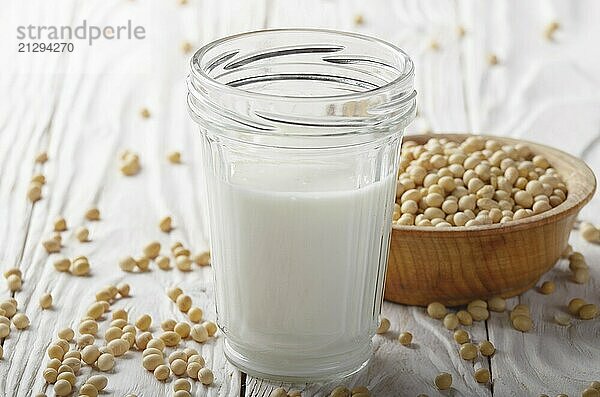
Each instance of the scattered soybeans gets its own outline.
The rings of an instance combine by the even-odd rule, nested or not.
[[[195,341],[199,343],[203,343],[207,341],[209,337],[207,329],[204,325],[201,324],[197,324],[193,326],[191,330],[190,335]]]
[[[14,267],[7,269],[3,274],[4,278],[7,279],[12,275],[14,275],[20,278],[22,278],[22,273],[20,269],[15,267]]]
[[[488,383],[490,380],[491,376],[490,371],[486,368],[480,368],[475,371],[474,376],[475,380],[479,383]]]
[[[151,348],[156,349],[162,352],[163,351],[165,350],[166,346],[163,340],[159,338],[152,338],[147,344],[146,350]]]
[[[64,379],[61,379],[56,381],[54,385],[54,392],[56,396],[66,396],[72,393],[72,384],[68,381]]]
[[[130,285],[126,283],[121,283],[115,288],[117,288],[117,292],[122,296],[120,297],[128,297],[130,294]]]
[[[59,232],[61,232],[67,230],[67,224],[65,219],[63,218],[65,217],[59,217],[55,219],[54,224],[54,231]]]
[[[583,255],[579,252],[573,252],[568,256],[569,262],[569,268],[572,272],[576,272],[578,270],[583,269],[587,269],[589,268],[585,259]]]
[[[582,393],[582,397],[600,397],[600,390],[599,390],[595,388],[589,387],[585,389],[584,389]]]
[[[104,338],[106,342],[109,342],[116,339],[120,338],[123,334],[123,330],[120,328],[113,326],[111,326],[105,331]]]
[[[576,269],[573,273],[571,278],[575,283],[582,284],[586,284],[590,279],[590,274],[588,269],[586,268],[579,268],[581,269]]]
[[[470,315],[474,321],[486,321],[489,317],[489,312],[487,308],[487,302],[478,299],[471,302],[467,305],[467,310]]]
[[[0,323],[0,339],[5,338],[10,334],[10,323],[6,324],[4,323]]]
[[[385,334],[390,328],[391,324],[388,318],[382,317],[380,321],[379,325],[376,331],[377,334]]]
[[[199,354],[197,350],[193,348],[188,347],[183,350],[186,355],[187,359],[188,359],[193,356]]]
[[[176,324],[173,330],[176,333],[183,339],[187,338],[190,335],[191,331],[191,327],[188,323],[182,322]]]
[[[135,175],[139,172],[141,167],[140,165],[139,156],[135,153],[129,151],[125,151],[121,157],[122,162],[120,168],[121,173],[126,176],[131,176]]]
[[[445,317],[447,313],[447,311],[446,307],[442,304],[438,302],[431,302],[427,307],[427,312],[430,317],[436,319],[441,319]]]
[[[96,364],[97,368],[101,371],[105,372],[109,371],[113,368],[115,364],[115,360],[113,355],[110,353],[102,353],[98,358]]]
[[[140,116],[145,119],[150,118],[151,114],[148,108],[145,107],[140,110]]]
[[[100,218],[100,213],[99,209],[95,207],[91,207],[86,211],[85,216],[86,219],[92,221],[98,221]]]
[[[42,244],[47,253],[55,253],[60,251],[61,247],[61,241],[55,236],[52,237],[43,241]]]
[[[21,330],[25,329],[30,326],[30,321],[28,317],[23,313],[16,313],[12,318],[12,322],[16,329]]]
[[[269,395],[269,397],[288,397],[288,395],[287,391],[283,388],[280,387],[273,390],[272,391]]]
[[[462,345],[470,341],[470,337],[467,331],[460,329],[459,329],[454,332],[453,337],[456,342]]]
[[[81,396],[96,397],[98,396],[98,392],[97,388],[93,385],[88,383],[84,383],[86,384],[82,385],[79,391],[79,395]]]
[[[69,328],[65,328],[63,329],[58,331],[57,336],[61,339],[63,339],[67,341],[72,341],[75,335],[73,329]]]
[[[195,323],[199,323],[202,319],[203,315],[203,312],[201,308],[197,307],[191,307],[188,311],[187,313],[189,320]]]
[[[175,263],[177,268],[181,271],[187,272],[192,270],[192,262],[189,257],[181,255],[175,258]]]
[[[52,295],[49,293],[45,293],[40,297],[39,302],[40,307],[44,310],[52,307],[53,301]]]
[[[161,322],[161,329],[164,331],[173,331],[175,327],[176,324],[177,326],[177,321],[173,319],[168,319]]]
[[[53,264],[54,267],[57,271],[62,272],[68,272],[71,265],[71,261],[67,258],[62,258],[56,259]]]
[[[170,369],[167,365],[163,364],[159,364],[154,370],[153,373],[156,379],[160,381],[166,381],[170,376]]]
[[[73,388],[74,384],[75,386],[76,380],[74,373],[66,369],[61,372],[59,367],[59,373],[57,377],[57,382],[61,380],[65,380],[69,382]]]
[[[465,343],[460,346],[459,353],[462,359],[471,361],[477,358],[478,352],[478,348],[475,344],[468,342],[466,343]]]
[[[586,303],[583,299],[579,298],[574,298],[569,301],[568,306],[568,310],[572,315],[576,315],[578,314],[581,307],[583,307]]]
[[[542,284],[539,288],[540,293],[547,295],[551,294],[555,291],[556,287],[554,282],[552,281],[546,281],[542,283]]]
[[[218,328],[217,324],[211,321],[207,321],[201,324],[207,329],[207,331],[209,336],[214,336],[218,329]]]
[[[178,308],[181,312],[187,313],[190,309],[192,304],[192,300],[189,296],[184,294],[180,294],[176,299],[176,303]]]
[[[181,337],[177,332],[173,331],[165,331],[161,336],[160,334],[160,338],[164,343],[167,347],[173,347],[177,346],[180,342],[181,341]]]
[[[353,20],[355,25],[359,26],[364,24],[364,16],[361,14],[356,14]]]
[[[177,298],[184,292],[178,287],[172,287],[167,290],[167,296],[174,302],[176,302]]]
[[[205,251],[194,256],[193,260],[197,265],[202,266],[209,266],[211,263],[211,256],[210,251]]]
[[[555,21],[551,21],[553,22],[548,23],[545,28],[544,31],[544,36],[547,40],[552,41],[554,40],[555,33],[559,30],[560,26],[559,22]]]
[[[46,179],[44,175],[42,174],[36,174],[31,178],[30,182],[35,182],[40,184],[43,185],[46,183]]]
[[[187,362],[188,358],[186,354],[183,350],[174,350],[168,357],[168,361],[170,365],[174,360],[179,359],[180,359]]]
[[[177,376],[181,376],[182,375],[186,372],[187,368],[187,362],[181,359],[175,359],[170,364],[171,371]]]
[[[152,323],[152,319],[150,315],[146,314],[143,314],[137,319],[135,323],[136,327],[142,331],[147,331],[150,327]]]
[[[456,314],[457,317],[461,325],[469,326],[473,324],[473,319],[470,313],[464,310],[459,310]]]
[[[15,315],[17,308],[16,301],[14,301],[10,299],[0,302],[0,309],[4,311],[3,317],[4,315],[6,318],[10,318]]]
[[[55,359],[62,360],[64,355],[64,351],[62,347],[56,344],[53,344],[49,346],[47,350],[47,354],[50,359]]]
[[[27,196],[29,200],[33,203],[34,203],[42,198],[42,184],[34,181],[35,182],[31,182],[28,188],[27,192]]]
[[[87,316],[91,317],[91,319],[96,320],[100,318],[104,313],[105,311],[105,307],[103,303],[104,302],[96,302],[89,306],[87,313]]]
[[[158,268],[162,270],[169,270],[171,269],[169,257],[163,256],[159,256],[155,258],[155,262]]]
[[[171,151],[167,156],[168,161],[173,164],[180,164],[181,162],[181,153],[178,151]],[[188,41],[183,43],[189,45],[189,50],[187,51],[184,50],[184,52],[190,52],[188,51],[191,50],[191,45]]]
[[[434,381],[435,386],[440,390],[448,390],[451,388],[452,382],[452,378],[451,374],[443,372],[436,376],[436,377]]]
[[[76,238],[81,242],[88,242],[89,240],[89,230],[85,227],[80,227],[76,230],[75,234]]]
[[[479,350],[482,355],[486,357],[488,357],[492,356],[495,352],[496,351],[495,347],[490,341],[484,340],[479,343]]]
[[[155,259],[160,253],[161,244],[157,241],[153,241],[148,244],[143,248],[143,252],[144,256],[151,259]]]
[[[148,271],[150,263],[150,261],[147,257],[143,256],[138,258],[134,261],[136,262],[136,266],[140,272],[143,272]]]
[[[34,158],[36,163],[43,164],[48,160],[48,157],[47,152],[43,151],[41,152],[39,152]]]
[[[89,274],[90,270],[90,264],[86,256],[80,256],[75,258],[71,264],[70,269],[70,273],[75,276],[85,276]]]
[[[214,376],[212,371],[208,368],[202,368],[198,373],[198,379],[201,383],[205,385],[209,385],[213,383],[214,379]]]
[[[164,359],[161,353],[161,355],[157,354],[149,354],[145,356],[144,356],[142,360],[142,365],[146,370],[150,371],[154,371],[159,365],[163,365],[164,363]]]
[[[559,325],[566,326],[570,325],[571,321],[571,317],[567,314],[562,312],[556,312],[553,316],[554,322],[558,324]]]
[[[589,242],[596,243],[600,243],[600,229],[596,227],[592,224],[588,222],[582,222],[579,227],[579,231],[582,238]]]
[[[516,315],[511,321],[514,328],[522,332],[526,332],[530,331],[533,327],[533,323],[530,317],[522,315]]]
[[[405,346],[409,346],[412,342],[413,336],[410,332],[403,332],[399,334],[398,339],[401,345]]]
[[[200,364],[196,362],[188,362],[186,370],[186,374],[191,378],[194,379],[198,379],[198,373],[203,366],[203,365]]]
[[[130,256],[126,256],[128,257],[122,258],[119,262],[119,266],[123,271],[128,272],[132,272],[136,268],[137,264],[136,260]]]
[[[459,323],[458,317],[453,313],[449,313],[444,317],[443,322],[443,323],[446,329],[452,330],[456,329],[458,327]]]
[[[500,297],[493,297],[487,301],[487,307],[490,311],[499,312],[504,312],[506,309],[506,301],[504,298]]]
[[[86,345],[81,351],[81,358],[86,364],[91,365],[96,362],[96,360],[100,357],[101,353],[98,347],[94,345]]]
[[[8,289],[12,292],[18,291],[21,290],[22,285],[22,281],[20,273],[18,274],[11,274],[6,278],[7,284]]]
[[[166,233],[169,233],[172,229],[172,219],[170,216],[166,216],[160,220],[159,225],[160,230]]]
[[[594,318],[598,316],[599,314],[599,309],[597,305],[593,304],[586,304],[582,306],[581,306],[578,312],[580,319],[585,320],[589,320]]]

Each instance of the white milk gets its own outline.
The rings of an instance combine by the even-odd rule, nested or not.
[[[209,189],[215,190],[211,228],[213,267],[216,273],[217,308],[219,323],[228,338],[229,356],[240,355],[250,360],[250,370],[272,374],[302,375],[309,362],[325,371],[333,365],[344,366],[339,362],[361,355],[362,359],[370,355],[370,339],[375,329],[382,299],[381,292],[384,279],[395,184],[391,176],[362,188],[356,188],[356,173],[343,164],[338,167],[315,165],[293,165],[236,163],[232,172],[231,182],[226,182],[209,178]]]

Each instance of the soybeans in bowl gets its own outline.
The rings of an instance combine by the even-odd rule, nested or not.
[[[398,177],[385,298],[400,303],[423,305],[436,301],[451,305],[462,304],[480,298],[514,296],[532,287],[543,273],[554,265],[567,245],[569,235],[578,212],[592,197],[596,184],[594,175],[584,162],[555,148],[510,138],[456,134],[431,134],[406,137],[403,146]]]

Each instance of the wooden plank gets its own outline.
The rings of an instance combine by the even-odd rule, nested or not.
[[[594,2],[585,2],[572,14],[556,5],[514,9],[500,3],[488,7],[467,2],[430,2],[406,1],[401,3],[318,0],[300,3],[193,1],[181,8],[174,1],[153,6],[117,1],[84,4],[63,1],[60,7],[23,2],[9,15],[28,23],[50,24],[96,16],[117,21],[129,17],[147,27],[149,39],[139,46],[119,42],[85,49],[67,57],[2,57],[0,125],[0,242],[0,263],[3,268],[18,265],[24,270],[25,288],[15,296],[34,324],[28,331],[14,332],[5,342],[5,359],[0,362],[0,393],[26,394],[44,389],[40,374],[46,361],[43,351],[60,327],[74,325],[94,295],[91,286],[126,280],[132,285],[133,298],[121,300],[114,307],[126,307],[135,315],[148,310],[156,318],[183,318],[162,293],[167,284],[180,283],[207,312],[206,317],[214,318],[210,269],[196,269],[186,276],[177,271],[124,275],[115,264],[122,255],[137,252],[149,239],[160,238],[163,244],[179,239],[199,250],[207,247],[201,191],[201,168],[193,130],[183,105],[187,59],[178,50],[183,39],[196,45],[226,34],[263,27],[314,26],[351,30],[376,35],[400,45],[412,55],[418,70],[416,83],[420,96],[420,115],[409,131],[484,129],[497,133],[530,136],[587,156],[594,169],[600,172],[596,100],[592,95],[595,82],[586,77],[594,63],[585,64],[571,74],[580,78],[569,81],[573,101],[563,101],[563,89],[522,74],[530,66],[516,61],[520,59],[544,60],[557,49],[539,39],[545,22],[561,14],[572,18],[579,30],[563,35],[561,43],[575,54],[585,54],[596,22],[579,12],[585,7],[598,7]],[[599,336],[598,322],[578,322],[568,329],[553,325],[548,318],[571,297],[581,295],[597,304],[597,281],[584,287],[567,282],[563,263],[546,277],[558,279],[558,293],[547,298],[531,290],[520,299],[531,304],[536,330],[524,336],[508,327],[507,314],[493,314],[487,329],[499,352],[491,359],[495,395],[579,393],[585,383],[600,376],[592,363],[600,360],[595,340]],[[391,334],[374,338],[377,352],[369,369],[342,382],[350,385],[366,384],[380,396],[393,391],[436,394],[430,381],[440,370],[454,373],[456,395],[489,395],[487,387],[473,384],[471,367],[458,358],[450,332],[422,314],[422,310],[385,303],[384,312],[394,324]],[[62,213],[73,226],[65,235],[67,255],[88,254],[93,265],[93,277],[83,280],[56,273],[38,242],[50,232],[53,217]],[[170,386],[158,384],[139,364],[139,354],[129,352],[109,377],[111,394],[166,395]],[[215,369],[217,381],[212,388],[198,387],[197,395],[237,395],[243,378],[222,358],[222,337],[202,347],[207,361]],[[51,161],[43,167],[49,180],[44,199],[32,207],[24,198],[30,176],[43,168],[30,161],[39,149],[49,146]],[[136,178],[122,178],[115,169],[118,150],[128,147],[140,152],[144,169]],[[99,205],[106,218],[89,226],[93,242],[83,245],[75,241],[71,233],[83,220],[83,211],[91,204]],[[246,396],[268,396],[274,385],[248,377]],[[516,13],[528,21],[526,32],[517,36],[502,35]],[[167,237],[155,228],[159,216],[173,214],[177,229]],[[51,291],[56,299],[56,309],[41,313],[36,301],[44,291]],[[394,338],[398,330],[415,331],[415,349],[401,347]],[[176,167],[165,164],[164,153],[184,147],[184,165]],[[573,243],[590,258],[589,263],[598,263],[598,248],[573,237]],[[299,386],[308,395],[325,395],[337,382]],[[535,56],[522,57],[512,51],[523,38],[536,45]],[[497,51],[505,65],[492,71],[484,60],[489,51]],[[600,203],[595,199],[581,214],[599,223]],[[455,35],[456,24],[464,23],[469,33],[461,43]],[[139,120],[137,111],[147,105],[154,116],[149,120]],[[485,328],[480,323],[471,331],[477,341],[486,337]],[[572,125],[577,127],[578,139],[561,140]],[[365,24],[353,26],[354,15],[363,13]],[[53,74],[57,70],[69,70],[69,79]],[[532,112],[522,101],[542,104]],[[9,296],[4,283],[0,283],[0,297]],[[440,45],[436,52],[429,47],[432,39]],[[553,101],[544,100],[549,91]],[[597,266],[591,272],[598,279]]]
[[[350,388],[359,385],[367,386],[375,396],[434,394],[438,392],[433,383],[435,376],[442,372],[452,373],[453,379],[453,396],[492,395],[488,386],[476,384],[473,377],[474,365],[488,367],[487,360],[478,359],[475,363],[464,361],[458,356],[458,344],[453,340],[452,332],[444,328],[441,322],[428,317],[423,308],[409,307],[385,302],[382,314],[391,320],[392,326],[389,332],[383,335],[376,335],[373,339],[375,353],[368,367],[364,370],[352,376],[324,383],[308,384],[296,384],[274,383],[249,377],[245,396],[260,397],[268,397],[270,392],[277,387],[300,390],[307,396],[328,396],[332,389],[339,385],[344,385]],[[486,339],[485,324],[481,322],[465,328],[476,342]],[[410,331],[414,336],[412,346],[403,347],[397,340],[399,332]]]
[[[566,327],[555,324],[553,320],[554,313],[559,312],[568,313],[566,306],[571,298],[580,297],[591,303],[600,304],[597,293],[600,283],[600,269],[597,265],[600,259],[600,251],[588,243],[584,242],[577,236],[572,236],[572,245],[584,252],[591,267],[592,281],[585,285],[574,284],[569,278],[568,261],[563,260],[541,279],[555,281],[557,288],[554,294],[547,296],[532,290],[512,300],[510,307],[517,303],[524,303],[530,306],[535,330],[526,334],[512,329],[507,315],[495,317],[490,323],[490,338],[499,350],[492,360],[492,371],[494,375],[494,391],[496,395],[509,396],[536,395],[542,394],[555,395],[561,393],[578,396],[591,381],[600,379],[600,348],[597,342],[600,332],[600,323],[597,319],[588,321],[573,319],[571,326]]]
[[[79,22],[83,19],[100,23],[95,17],[104,13],[116,25],[124,18],[145,26],[149,38],[143,43],[96,43],[94,48],[79,44],[76,52],[61,60],[54,69],[43,69],[42,57],[32,55],[5,68],[16,76],[22,73],[23,78],[6,84],[16,101],[11,114],[2,119],[1,149],[2,173],[0,184],[3,218],[0,231],[7,248],[1,251],[3,268],[19,262],[24,273],[24,289],[16,294],[20,309],[30,317],[33,326],[22,332],[14,331],[4,344],[5,358],[0,366],[0,394],[27,395],[45,390],[51,395],[41,376],[47,360],[45,349],[61,327],[76,326],[98,288],[108,283],[129,282],[133,297],[118,301],[112,308],[125,307],[133,318],[147,311],[155,320],[153,331],[158,330],[158,323],[167,318],[186,319],[163,294],[167,286],[179,284],[205,312],[205,318],[215,320],[211,268],[196,268],[190,273],[154,271],[142,274],[125,274],[117,266],[119,258],[129,254],[140,254],[143,245],[156,238],[166,247],[178,239],[195,250],[207,249],[207,241],[198,137],[185,108],[185,77],[188,72],[187,56],[180,52],[180,43],[187,39],[197,46],[220,33],[222,20],[211,19],[215,8],[230,19],[226,34],[259,28],[264,19],[260,8],[253,11],[255,18],[228,13],[222,2],[193,2],[181,8],[174,2],[157,6],[114,1],[82,5],[65,1],[62,7],[25,3],[14,14],[15,22],[29,16],[30,23],[53,24]],[[167,395],[172,385],[158,382],[141,367],[141,353],[128,352],[110,373],[108,392],[112,394]],[[222,339],[220,335],[203,346],[186,340],[186,345],[198,348],[215,374],[215,383],[209,387],[194,385],[195,396],[238,396],[240,388],[240,373],[226,363],[222,350]],[[92,265],[91,277],[78,278],[56,272],[51,265],[57,255],[47,256],[39,242],[51,232],[53,218],[64,215],[70,226],[63,238],[65,256],[87,255]],[[25,199],[25,189],[34,170],[33,162],[22,161],[32,158],[37,148],[48,146],[50,161],[42,168],[48,180],[43,199],[32,208]],[[143,169],[137,177],[125,178],[117,172],[117,155],[127,147],[140,153]],[[168,236],[157,229],[158,220],[167,213],[174,217],[175,230]],[[92,241],[83,245],[74,238],[73,231],[80,225],[89,226]],[[42,312],[38,306],[39,295],[50,291],[55,299],[54,309]],[[90,205],[97,205],[102,211],[102,221],[91,223],[84,220],[84,212]],[[177,149],[183,151],[184,165],[171,166],[165,159],[167,151]],[[143,121],[138,113],[144,105],[150,108],[153,117]],[[85,367],[78,378],[78,385],[95,370]],[[193,18],[199,14],[208,23],[200,27]],[[45,130],[50,113],[53,117],[51,128]],[[47,68],[56,62],[44,61]],[[3,108],[10,102],[4,97]]]

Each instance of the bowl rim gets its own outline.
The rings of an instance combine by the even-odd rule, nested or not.
[[[414,226],[392,224],[392,231],[405,232],[415,232],[426,233],[440,237],[456,237],[462,235],[466,236],[475,234],[482,235],[495,234],[501,232],[514,232],[529,228],[534,224],[538,226],[555,222],[569,216],[574,212],[578,211],[591,200],[596,190],[597,180],[592,170],[584,161],[572,155],[554,147],[511,137],[462,133],[448,133],[443,132],[425,134],[405,135],[403,139],[422,141],[434,138],[466,139],[471,136],[477,136],[509,143],[523,143],[531,147],[534,152],[537,147],[556,152],[556,154],[570,158],[577,166],[578,173],[583,176],[585,180],[590,182],[583,191],[583,198],[578,199],[573,195],[568,195],[564,202],[550,210],[525,218],[501,224],[484,225],[478,226],[437,228],[429,226]]]

